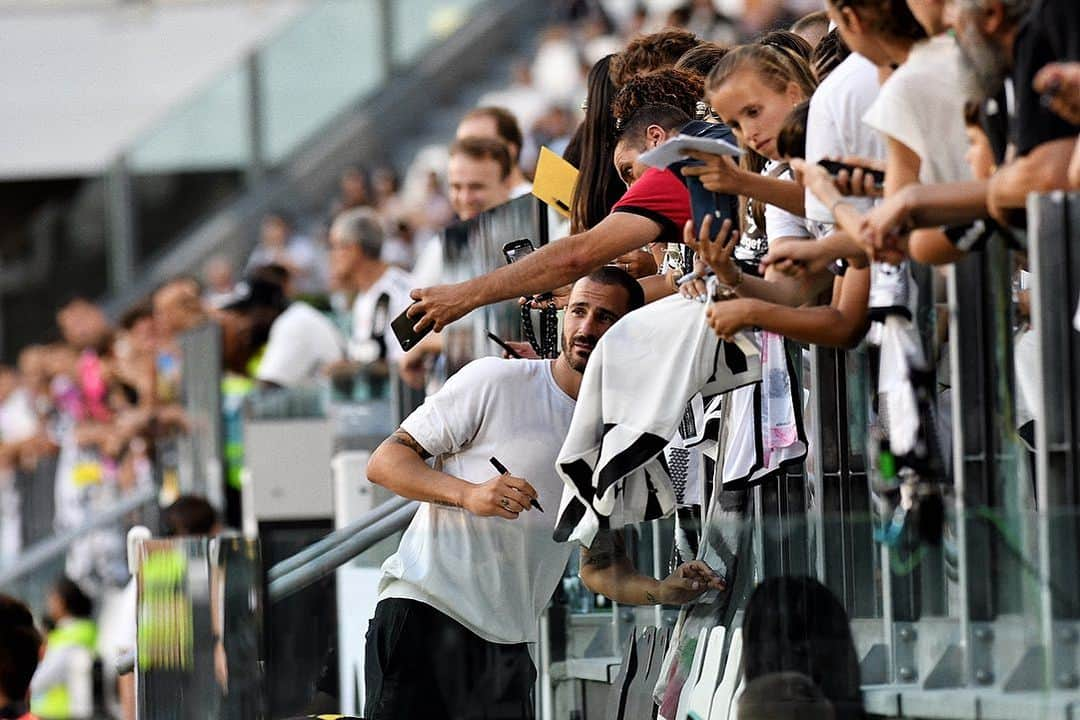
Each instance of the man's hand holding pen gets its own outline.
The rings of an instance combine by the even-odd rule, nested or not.
[[[465,509],[479,516],[496,516],[515,520],[521,512],[527,511],[534,507],[543,512],[537,501],[538,494],[534,487],[524,479],[512,475],[492,457],[492,463],[500,474],[481,484],[471,486],[467,491],[463,505]]]

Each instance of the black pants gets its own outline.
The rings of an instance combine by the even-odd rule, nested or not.
[[[366,637],[365,666],[366,700],[364,717],[368,720],[492,720],[534,718],[533,689],[536,673],[525,644],[498,644],[487,641],[432,607],[412,600],[388,599],[378,603]]]

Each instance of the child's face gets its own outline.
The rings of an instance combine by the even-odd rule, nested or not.
[[[752,69],[742,69],[733,74],[711,93],[709,99],[714,111],[730,127],[742,144],[771,160],[779,160],[776,144],[776,139],[791,109],[806,98],[795,83],[790,83],[783,93],[775,90]]]
[[[980,180],[988,179],[993,174],[995,167],[994,156],[988,138],[980,127],[968,125],[965,130],[968,140],[968,147],[965,158],[972,170],[975,179]]]

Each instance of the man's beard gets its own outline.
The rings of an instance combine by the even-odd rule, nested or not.
[[[590,358],[591,352],[595,348],[598,338],[591,336],[578,334],[568,338],[564,333],[562,340],[562,344],[561,351],[571,369],[579,373],[583,373],[585,369],[588,358],[580,359],[573,354],[574,343],[579,341],[590,345]]]
[[[965,60],[966,71],[963,78],[964,94],[971,99],[982,100],[995,96],[998,92],[1008,72],[1008,65],[1003,49],[994,45],[992,41],[981,33],[975,25],[974,20],[964,24],[964,30],[957,32],[957,40]]]

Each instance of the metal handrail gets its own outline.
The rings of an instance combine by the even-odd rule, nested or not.
[[[411,502],[405,498],[396,496],[382,503],[352,523],[331,533],[293,555],[275,564],[267,572],[267,581],[272,582],[297,569],[316,558],[395,511]]]
[[[301,566],[269,582],[268,587],[269,602],[273,604],[299,591],[332,573],[337,569],[377,543],[404,528],[410,523],[420,503],[416,501],[410,501],[383,518],[338,543],[320,555]]]
[[[138,490],[132,495],[123,499],[108,509],[94,515],[91,519],[79,526],[36,544],[23,552],[18,562],[11,567],[0,570],[0,587],[4,587],[19,578],[37,569],[43,564],[64,553],[76,542],[91,533],[118,521],[131,512],[138,509],[144,505],[156,502],[158,493],[156,487],[145,487]]]

